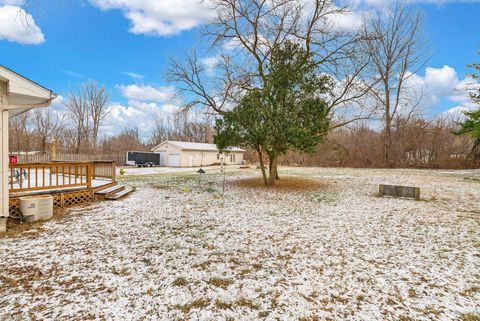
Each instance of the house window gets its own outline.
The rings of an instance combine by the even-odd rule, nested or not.
[[[235,162],[235,154],[231,154],[230,157],[230,162],[233,163]]]
[[[217,160],[221,159],[220,158],[220,154],[217,153]]]

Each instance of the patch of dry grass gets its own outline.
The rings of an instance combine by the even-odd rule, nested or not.
[[[460,315],[459,321],[480,321],[480,315],[475,313],[465,313]]]
[[[479,292],[480,292],[480,287],[474,286],[470,288],[465,290],[462,293],[461,291],[461,295],[465,296],[469,297],[467,296],[472,296]]]
[[[164,184],[149,184],[148,186],[154,189],[158,189],[162,190],[169,189],[171,186]]]
[[[235,301],[236,306],[238,306],[248,308],[252,310],[258,310],[260,306],[260,304],[253,301],[244,297],[241,297]]]
[[[215,277],[213,278],[212,278],[207,282],[211,285],[225,289],[230,285],[234,282],[233,281],[229,279]]]
[[[281,191],[312,191],[321,189],[325,189],[328,185],[327,183],[322,181],[298,177],[292,176],[281,177],[276,182],[273,186],[265,185],[261,177],[253,177],[243,178],[231,181],[230,184],[238,187],[245,188],[252,188],[268,190]]]
[[[176,286],[185,286],[189,284],[189,281],[186,279],[182,277],[178,277],[178,278],[174,280],[172,284]]]
[[[221,300],[217,299],[215,302],[215,305],[218,309],[225,310],[229,309],[232,310],[232,303],[225,302]]]
[[[202,298],[193,301],[189,303],[180,305],[181,304],[179,304],[172,306],[176,309],[181,311],[186,314],[190,313],[191,310],[196,309],[200,309],[205,308],[210,304],[210,300]]]

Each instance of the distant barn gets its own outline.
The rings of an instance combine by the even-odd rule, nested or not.
[[[215,164],[219,164],[223,161],[224,164],[242,164],[245,150],[235,147],[231,147],[224,154],[219,151],[215,144],[172,141],[165,141],[151,149],[152,152],[160,154],[161,166],[180,167],[194,167],[211,165]]]

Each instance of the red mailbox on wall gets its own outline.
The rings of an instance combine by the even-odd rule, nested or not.
[[[14,164],[18,163],[18,157],[15,155],[10,155],[9,158],[9,162],[10,164]]]

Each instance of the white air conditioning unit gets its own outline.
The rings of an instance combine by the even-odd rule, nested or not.
[[[20,210],[24,217],[26,221],[34,221],[42,219],[48,219],[53,217],[53,196],[49,195],[41,195],[37,196],[32,196],[20,197]]]

